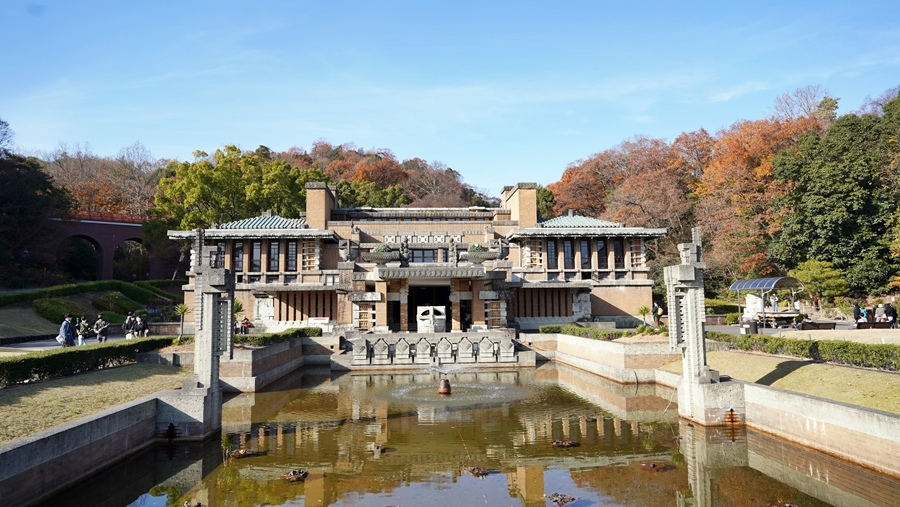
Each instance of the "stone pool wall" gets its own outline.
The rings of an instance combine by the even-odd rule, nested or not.
[[[31,505],[49,497],[52,493],[69,487],[82,478],[104,468],[117,461],[154,443],[157,429],[157,399],[155,394],[79,420],[64,424],[0,446],[0,496],[3,500],[3,505]]]
[[[618,341],[607,341],[562,334],[527,334],[520,337],[522,343],[537,354],[538,359],[553,360],[573,366],[624,384],[647,383],[655,381],[655,369],[682,358],[679,352],[672,352],[667,341],[629,343]]]
[[[825,452],[899,478],[900,472],[900,415],[860,407],[756,384],[744,383],[744,390],[746,422],[748,426],[784,439]]]

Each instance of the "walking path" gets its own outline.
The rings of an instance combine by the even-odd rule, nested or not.
[[[63,348],[55,339],[48,339],[46,340],[33,341],[3,346],[0,346],[0,357],[18,355],[32,352]],[[107,337],[109,342],[124,340],[126,336],[122,335],[111,335]],[[91,337],[86,344],[97,344],[96,337]]]

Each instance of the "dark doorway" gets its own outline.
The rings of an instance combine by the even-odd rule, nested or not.
[[[450,329],[452,320],[452,307],[449,300],[450,294],[450,286],[411,286],[409,292],[408,305],[409,311],[408,320],[409,330],[417,330],[417,306],[442,306],[446,307],[447,322],[447,328]]]

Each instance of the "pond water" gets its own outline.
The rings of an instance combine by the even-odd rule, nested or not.
[[[183,507],[184,503],[212,506],[413,506],[432,505],[551,506],[570,498],[569,506],[767,506],[886,505],[900,497],[897,481],[764,435],[733,428],[710,430],[685,424],[678,419],[674,391],[655,385],[620,385],[564,365],[549,364],[520,371],[424,370],[412,373],[350,374],[335,376],[308,371],[289,378],[261,393],[234,396],[223,405],[223,438],[203,444],[160,445],[130,457],[52,499],[44,505],[141,506]],[[290,482],[282,477],[293,468],[309,471],[304,481]],[[440,379],[449,379],[453,393],[446,397],[437,392]],[[244,448],[254,455],[238,459],[224,452]]]

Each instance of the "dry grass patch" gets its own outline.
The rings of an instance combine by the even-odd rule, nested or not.
[[[710,367],[735,379],[762,384],[799,393],[815,396],[869,408],[900,414],[900,374],[813,362],[809,360],[733,351],[708,352],[707,361]],[[662,367],[667,371],[681,373],[681,360]]]
[[[0,389],[0,445],[31,434],[102,411],[162,390],[179,388],[193,373],[191,369],[152,364],[139,363],[120,367],[97,371],[56,379]]]

